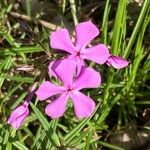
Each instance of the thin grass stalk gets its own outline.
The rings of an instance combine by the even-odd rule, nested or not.
[[[139,34],[140,28],[142,25],[144,18],[144,17],[150,6],[150,1],[148,0],[144,0],[144,3],[141,11],[136,24],[133,31],[131,36],[127,45],[127,47],[125,51],[123,56],[124,58],[128,58],[130,52],[133,45],[136,40],[135,40],[137,36],[138,32]]]
[[[79,24],[78,23],[77,13],[75,0],[69,0],[70,4],[71,11],[73,19],[75,25]]]
[[[110,9],[111,5],[110,7],[110,0],[107,0],[105,5],[104,16],[103,14],[102,28],[102,39],[104,44],[107,44],[107,40],[108,36],[107,38],[108,34],[108,21]]]
[[[121,35],[122,23],[126,9],[126,0],[119,0],[119,2],[116,15],[114,26],[113,30],[112,45],[112,54],[118,55],[120,50],[121,39]]]

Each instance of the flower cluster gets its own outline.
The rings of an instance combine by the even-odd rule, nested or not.
[[[40,85],[38,89],[35,93],[40,101],[45,100],[55,95],[57,98],[47,105],[45,109],[45,113],[52,118],[59,118],[64,114],[69,97],[73,103],[76,116],[79,118],[89,117],[95,109],[95,103],[90,97],[83,94],[80,90],[87,88],[96,88],[100,86],[101,82],[101,78],[100,73],[96,71],[92,68],[88,67],[86,63],[86,59],[92,61],[98,64],[105,64],[110,65],[117,69],[123,68],[128,65],[128,61],[116,56],[111,55],[107,46],[103,44],[99,44],[94,46],[89,46],[90,42],[99,34],[99,29],[90,21],[79,23],[75,28],[75,35],[76,37],[74,41],[71,40],[68,30],[64,28],[51,33],[50,38],[50,44],[53,49],[63,52],[67,54],[62,58],[51,62],[48,67],[49,75],[55,77],[60,81],[60,85],[57,85],[49,81],[46,81]],[[27,105],[23,104],[24,105],[20,106],[13,112],[8,121],[13,127],[18,128],[29,113]],[[21,113],[22,112],[19,116],[18,114],[18,109]]]

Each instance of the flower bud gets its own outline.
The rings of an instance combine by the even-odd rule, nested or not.
[[[19,106],[13,111],[8,120],[7,123],[11,125],[13,128],[18,129],[22,124],[25,119],[29,115],[29,111],[28,104],[26,101],[21,105]]]

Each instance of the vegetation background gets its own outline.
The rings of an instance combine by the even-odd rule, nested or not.
[[[32,149],[36,150],[45,149],[53,150],[57,149],[66,150],[76,150],[80,149],[85,150],[105,150],[109,149],[120,150],[150,150],[150,57],[150,0],[57,0],[0,0],[0,150],[27,150]],[[47,70],[47,65],[51,60],[56,58],[56,56],[50,57],[44,52],[53,52],[49,45],[49,36],[50,32],[55,30],[59,27],[68,27],[71,34],[74,29],[74,25],[89,19],[93,21],[101,31],[100,35],[95,39],[95,43],[104,43],[109,46],[112,54],[122,56],[130,62],[129,66],[125,69],[117,70],[110,67],[97,65],[92,63],[90,65],[100,71],[103,78],[103,83],[100,88],[93,90],[86,90],[85,92],[96,101],[97,105],[95,112],[90,118],[79,120],[75,118],[71,107],[69,106],[65,114],[62,118],[52,120],[44,114],[43,103],[38,103],[38,99],[34,97],[30,106],[31,113],[19,130],[12,129],[6,122],[13,109],[23,101],[27,95],[33,83],[37,82],[41,83],[44,78],[48,77]],[[28,23],[32,30],[26,33],[21,32],[18,18]],[[19,69],[24,67],[24,71]]]

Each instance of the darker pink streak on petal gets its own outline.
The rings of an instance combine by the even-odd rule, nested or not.
[[[90,21],[86,21],[88,22],[79,23],[76,27],[75,29],[76,33],[76,47],[79,49],[85,48],[87,45],[88,44],[89,44],[91,40],[95,38],[99,33],[99,31],[97,27]]]
[[[84,67],[85,66],[84,61],[82,58],[77,58],[77,66],[76,75],[77,77],[80,73],[83,66]]]
[[[63,116],[63,115],[65,111],[68,98],[68,95],[66,93],[62,93],[64,94],[60,95],[60,97],[59,97],[51,103],[47,105],[45,109],[45,113],[52,118],[58,118],[62,116]]]
[[[93,47],[85,49],[85,52],[82,53],[85,55],[85,59],[87,59],[95,62],[99,64],[103,64],[107,61],[109,56],[110,56],[108,48],[103,44],[98,44],[100,45],[97,45]]]
[[[61,80],[64,84],[64,86],[71,86],[73,80],[73,76],[75,72],[76,68],[76,62],[72,59],[66,59],[68,58],[61,60],[57,60],[56,63],[56,65],[53,65],[52,69],[55,74],[56,74],[59,79],[61,79]]]
[[[64,88],[61,86],[54,85],[54,84],[48,81],[47,81],[43,83],[35,93],[39,99],[40,100],[44,100],[51,96],[56,95],[54,94],[59,94],[63,92]]]
[[[89,97],[88,97],[80,92],[79,91],[75,91],[77,92],[71,93],[70,97],[71,96],[74,106],[76,116],[79,118],[81,118],[90,117],[95,108],[95,102]]]
[[[82,58],[72,55],[71,55],[66,58],[76,62],[77,67],[76,72],[76,76],[78,76],[81,70],[82,66],[85,66],[84,61]]]
[[[58,78],[57,74],[53,71],[56,67],[60,64],[61,60],[55,60],[51,62],[50,61],[48,68],[48,72],[50,76],[54,76],[52,77]]]
[[[82,67],[81,71],[79,75],[75,81],[74,80],[73,87],[78,90],[85,88],[96,88],[100,86],[101,82],[101,77],[99,73],[92,68],[90,68]]]
[[[11,113],[11,114],[7,122],[9,124],[14,128],[17,129],[20,127],[25,119],[29,114],[29,110],[27,105],[22,105],[18,107]]]
[[[119,69],[123,68],[127,66],[128,66],[129,62],[126,60],[120,57],[117,57],[112,55],[112,56],[109,57],[107,61],[108,66],[109,65],[112,65],[114,68]]]
[[[60,29],[56,31],[51,33],[50,40],[50,44],[52,48],[61,50],[71,53],[69,54],[73,54],[75,51],[75,47],[72,42],[69,36],[69,33],[67,29]]]

